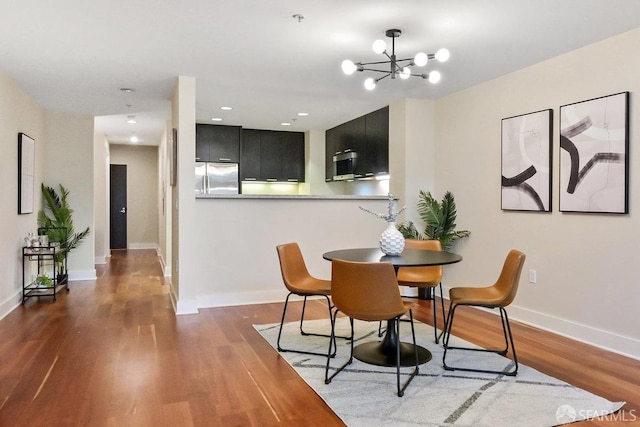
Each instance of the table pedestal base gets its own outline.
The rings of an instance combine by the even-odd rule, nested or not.
[[[368,342],[360,344],[354,348],[354,357],[359,360],[366,363],[379,366],[396,367],[396,352],[391,353],[384,351],[384,342]],[[400,342],[400,366],[415,366],[415,357],[412,343]],[[424,364],[432,359],[432,355],[430,351],[423,347],[417,345],[418,355],[418,360],[419,364]]]

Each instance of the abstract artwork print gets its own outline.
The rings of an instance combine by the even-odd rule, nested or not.
[[[623,214],[628,213],[628,158],[629,136],[628,110],[629,92],[620,93],[562,106],[560,112],[560,211],[571,212],[616,213]]]
[[[540,111],[502,119],[502,165],[501,188],[501,209],[506,210],[551,212],[551,171],[552,145],[551,141],[552,129],[552,109]]]

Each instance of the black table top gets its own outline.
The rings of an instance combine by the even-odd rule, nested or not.
[[[390,256],[386,255],[378,248],[355,248],[353,249],[347,249],[330,251],[323,254],[323,258],[327,260],[339,259],[348,261],[363,262],[386,262],[390,263],[396,267],[409,266],[424,266],[443,265],[456,263],[462,261],[462,256],[454,253],[443,251],[437,251],[410,249],[405,249],[399,256]]]

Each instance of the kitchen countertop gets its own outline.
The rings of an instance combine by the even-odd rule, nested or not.
[[[266,195],[244,194],[235,194],[233,195],[202,195],[196,196],[196,199],[274,199],[297,200],[388,200],[388,196],[378,195]]]

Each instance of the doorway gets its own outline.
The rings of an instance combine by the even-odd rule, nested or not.
[[[110,164],[110,250],[123,249],[127,249],[127,165]]]

